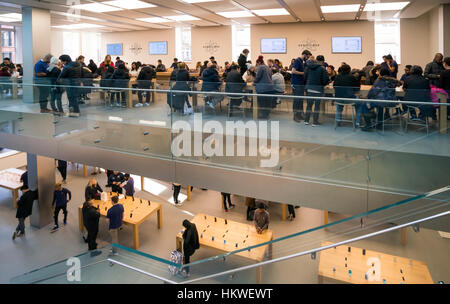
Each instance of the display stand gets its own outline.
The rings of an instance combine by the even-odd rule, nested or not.
[[[18,191],[22,186],[22,182],[21,184],[20,179],[21,175],[26,171],[24,170],[13,168],[12,168],[0,171],[0,187],[10,190],[11,190],[13,198],[13,204],[16,209],[17,207],[17,202],[19,198],[18,195]]]

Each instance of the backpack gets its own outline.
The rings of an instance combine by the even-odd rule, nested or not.
[[[181,252],[177,250],[173,250],[170,255],[170,261],[181,265],[183,262],[183,256]],[[181,276],[181,268],[174,266],[170,265],[169,267],[168,265],[169,271],[173,276],[180,274]]]

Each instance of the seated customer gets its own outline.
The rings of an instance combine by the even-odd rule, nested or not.
[[[120,62],[117,68],[114,72],[111,78],[113,83],[113,87],[118,88],[128,88],[129,79],[130,79],[129,73],[124,64]],[[116,97],[116,106],[121,108],[122,104],[126,102],[126,92],[125,90],[121,90],[112,94],[111,95],[111,103],[113,106],[114,102],[114,94]]]
[[[272,80],[273,84],[274,94],[281,95],[285,94],[285,80],[283,76],[280,72],[280,69],[274,66],[272,69]],[[280,98],[277,98],[277,104],[281,103],[280,102]]]
[[[109,176],[109,184],[110,184],[112,188],[112,192],[116,192],[117,193],[122,194],[122,190],[121,185],[124,181],[124,177],[123,174],[117,171],[113,171],[113,174]]]
[[[411,74],[406,78],[404,86],[405,92],[404,101],[411,101],[429,103],[431,102],[430,87],[430,82],[423,75],[423,71],[420,66],[414,65],[411,70]],[[417,119],[417,115],[415,107],[420,108],[419,119],[424,120],[432,114],[432,105],[424,105],[412,104],[408,106],[408,110],[411,115],[412,119]]]
[[[356,98],[355,93],[360,90],[360,83],[351,73],[351,67],[346,64],[341,66],[339,74],[335,77],[334,85],[335,97],[340,98]],[[356,126],[359,127],[361,118],[361,103],[355,103],[356,115]],[[342,113],[344,106],[342,105],[337,105],[336,114],[336,120],[339,127],[342,120]],[[336,102],[343,104],[347,104],[351,102],[340,100]]]
[[[103,191],[101,187],[99,186],[97,181],[95,180],[97,179],[91,178],[89,182],[85,189],[85,200],[88,201],[94,199],[95,199],[99,200],[101,196],[100,195]]]
[[[202,78],[203,80],[202,91],[207,92],[216,92],[220,91],[221,81],[217,70],[217,66],[209,62],[208,68],[203,71]],[[214,108],[216,104],[223,100],[223,95],[204,95],[205,104],[212,108]]]
[[[138,81],[137,87],[140,89],[145,89],[150,90],[153,86],[152,79],[157,77],[156,76],[156,72],[151,66],[147,65],[143,65],[137,77],[137,81]],[[142,103],[142,97],[144,92],[141,90],[137,92],[139,102],[134,106],[136,107],[149,106],[150,104],[150,96],[152,95],[150,91],[146,91],[146,99],[145,103]]]
[[[243,79],[239,70],[239,66],[237,65],[232,65],[229,72],[227,73],[225,91],[231,93],[242,93],[244,88],[246,85]],[[234,95],[229,95],[230,103],[231,108],[240,106],[241,105],[243,96]]]
[[[257,233],[260,234],[265,230],[268,229],[270,218],[269,212],[265,210],[265,204],[261,201],[257,201],[256,204],[257,208],[254,213],[254,223]]]
[[[163,65],[161,58],[160,60],[159,58],[158,63],[156,67],[156,72],[166,72],[166,68],[164,64]]]

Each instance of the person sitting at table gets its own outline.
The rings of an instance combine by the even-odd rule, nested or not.
[[[330,65],[326,67],[327,73],[329,77],[329,81],[330,83],[334,82],[337,75],[336,70],[335,72],[335,67],[332,65]]]
[[[157,61],[156,72],[166,72],[166,68],[164,64],[163,64],[161,59],[160,59]]]
[[[227,75],[226,80],[225,91],[231,93],[242,93],[245,86],[246,85],[240,73],[238,65],[233,65],[230,67],[230,71]],[[229,97],[230,107],[232,109],[240,106],[242,102],[243,96],[234,95],[230,95]],[[231,112],[230,115],[231,117]]]
[[[285,80],[283,76],[280,72],[280,69],[275,66],[272,69],[272,79],[274,87],[274,93],[278,95],[281,95],[285,94],[286,85],[285,84]],[[276,102],[278,105],[281,101],[280,98],[276,98]]]
[[[379,76],[370,90],[368,94],[368,99],[385,100],[389,101],[396,100],[396,88],[398,83],[397,79],[390,76],[391,74],[390,70],[383,68],[379,71]],[[383,120],[389,119],[389,114],[388,110],[383,117],[384,109],[387,105],[392,106],[392,104],[381,103],[373,102],[372,106],[376,107],[377,113],[377,119],[378,123],[376,126],[377,129],[381,129]]]
[[[207,92],[216,92],[220,91],[221,81],[217,70],[217,66],[211,63],[208,63],[208,68],[203,71],[202,77],[203,83],[202,87],[202,91]],[[223,95],[204,95],[205,104],[214,109],[215,105],[223,100]]]
[[[430,81],[423,76],[423,71],[420,66],[414,65],[411,70],[411,74],[406,78],[404,86],[405,92],[404,101],[410,101],[427,103],[431,103],[431,96]],[[417,116],[416,109],[412,107],[419,108],[420,112],[418,116],[420,121],[421,120],[425,121],[432,113],[432,105],[427,105],[411,104],[406,106],[408,106],[408,110],[410,115],[413,120],[417,120]]]
[[[156,74],[155,70],[148,65],[144,64],[139,73],[137,77],[137,87],[140,89],[145,89],[150,90],[153,86],[152,78],[156,78]],[[144,91],[139,90],[137,94],[138,94],[138,98],[139,102],[134,106],[136,107],[149,106],[150,104],[150,97],[153,93],[149,91],[142,92]],[[142,104],[142,98],[144,93],[145,93],[146,97],[146,101]]]
[[[118,88],[128,88],[129,81],[130,77],[128,71],[123,63],[122,63],[118,65],[118,66],[111,77],[112,81],[113,87]],[[116,96],[116,106],[121,108],[122,104],[126,102],[126,90],[121,90],[111,94],[111,101],[110,99],[111,104],[114,104],[114,96]]]
[[[109,89],[113,86],[112,77],[112,76],[114,72],[114,68],[111,66],[107,66],[106,69],[106,71],[101,75],[100,86],[102,88],[105,90],[109,91],[112,89]],[[115,101],[110,97],[109,101],[111,102],[111,99],[113,103]],[[112,107],[115,105],[112,103],[110,103],[110,106]],[[111,95],[113,94],[111,93],[110,93]]]
[[[7,66],[2,66],[4,67],[0,67],[0,82],[4,82],[2,83],[0,83],[0,94],[3,94],[5,90],[7,94],[8,94],[12,87],[10,84],[6,84],[4,83],[9,83],[12,81],[10,80],[11,74]]]
[[[167,101],[168,105],[176,112],[184,114],[192,114],[193,110],[188,98],[189,94],[185,93],[171,92]],[[189,72],[186,68],[186,64],[182,62],[179,63],[176,75],[175,82],[172,87],[172,90],[177,91],[191,91],[191,87],[189,85],[190,75],[189,77]]]
[[[170,68],[175,69],[177,68],[178,64],[178,60],[179,59],[175,58],[173,60],[172,66],[171,64]]]
[[[268,211],[264,209],[266,205],[261,201],[256,201],[256,206],[257,208],[254,213],[254,223],[257,233],[259,234],[263,233],[263,231],[267,230],[269,225],[270,220],[270,216]]]
[[[98,69],[97,74],[101,75],[103,79],[103,74],[107,72],[108,67],[112,67],[114,70],[115,66],[113,62],[112,63],[111,57],[110,55],[106,55],[104,60],[100,65]]]
[[[347,64],[340,67],[340,73],[336,77],[334,84],[335,98],[344,98],[349,99],[356,98],[355,93],[360,90],[360,83],[351,73],[351,67]],[[361,103],[355,103],[354,105],[356,112],[356,118],[355,124],[358,129],[360,125],[361,115]],[[343,105],[336,105],[336,116],[337,126],[341,126],[342,117]],[[350,101],[340,100],[337,102],[345,104],[351,103]]]
[[[95,199],[98,200],[101,198],[101,194],[103,191],[101,187],[99,185],[95,178],[91,178],[93,179],[90,179],[88,184],[85,189],[85,200],[87,201]]]
[[[183,233],[183,246],[184,264],[190,264],[190,258],[200,246],[198,232],[195,224],[186,219],[182,223],[185,229]],[[190,275],[190,270],[189,266],[184,267],[184,275],[189,278]]]
[[[255,67],[256,66],[250,65],[246,72],[243,75],[243,80],[247,83],[253,83],[254,80],[256,76]]]
[[[381,65],[377,64],[371,70],[369,74],[370,74],[370,85],[373,85],[379,76],[379,72],[381,69]]]
[[[88,66],[87,66],[92,73],[93,73],[94,77],[94,78],[98,77],[98,73],[97,72],[98,68],[94,61],[91,59],[90,58],[89,62]]]
[[[124,178],[123,174],[117,171],[113,171],[113,174],[109,176],[109,184],[111,185],[112,191],[117,193],[122,194],[122,188],[120,187],[123,182],[124,182]]]

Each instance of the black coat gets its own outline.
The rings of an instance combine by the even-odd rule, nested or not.
[[[156,73],[154,69],[150,67],[146,66],[143,66],[137,78],[138,82],[138,88],[150,88],[151,86],[151,80],[156,77]]]
[[[57,85],[57,81],[61,72],[61,71],[58,67],[54,66],[52,70],[47,72],[48,78],[49,78],[52,85]],[[51,88],[58,92],[56,93],[61,93],[65,90],[62,87],[56,86]]]
[[[30,190],[26,192],[20,197],[20,198],[17,204],[18,206],[16,214],[16,218],[25,218],[31,215],[32,213],[32,209],[34,200],[38,198],[37,191],[34,191]]]
[[[183,220],[183,225],[186,229],[183,233],[183,251],[185,256],[191,256],[195,251],[196,250],[200,248],[198,233],[196,227],[196,225],[192,223],[187,220]]]
[[[227,74],[226,81],[225,92],[237,93],[241,93],[246,85],[246,84],[241,75],[237,70],[232,70]],[[237,97],[239,96],[235,96],[233,97]]]
[[[313,90],[323,93],[324,89],[324,86],[328,84],[329,83],[329,79],[328,74],[326,70],[323,66],[316,63],[309,63],[308,68],[305,73],[306,82],[305,89],[306,90],[310,89]]]
[[[360,88],[360,83],[353,75],[349,74],[340,74],[335,77],[334,85],[335,97],[340,98],[354,98],[355,96],[355,92],[357,92]]]
[[[240,74],[243,75],[247,70],[247,57],[243,54],[241,53],[238,59],[238,64],[240,68]]]
[[[89,233],[93,233],[98,232],[100,214],[97,208],[93,206],[89,205],[83,205],[82,211],[83,221],[84,226],[88,231]]]
[[[130,78],[128,70],[124,69],[116,69],[113,74],[111,78],[113,80],[112,83],[114,87],[121,88],[128,88],[129,80]]]
[[[59,75],[58,82],[60,84],[66,85],[70,86],[66,88],[67,96],[70,97],[78,97],[80,90],[81,81],[82,73],[82,66],[77,61],[73,61],[66,64]]]
[[[185,91],[191,91],[191,89],[188,82],[190,78],[189,73],[189,71],[185,69],[179,69],[181,70],[177,70],[176,79],[176,81],[172,87],[172,90]],[[183,110],[184,108],[184,104],[189,102],[188,101],[188,94],[186,93],[178,93],[172,92],[171,94],[172,98],[167,100],[167,103],[172,107],[179,110]]]
[[[219,91],[219,88],[221,84],[221,82],[218,71],[212,67],[210,67],[203,71],[202,78],[203,82],[202,91]]]

